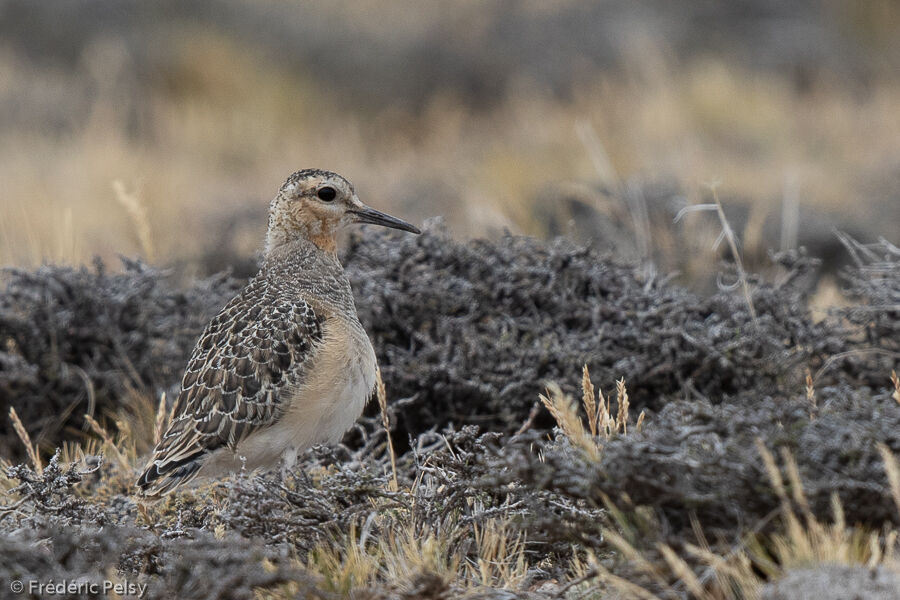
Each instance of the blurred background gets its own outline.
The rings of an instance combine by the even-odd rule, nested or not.
[[[34,266],[44,262],[86,263],[96,255],[114,263],[116,255],[138,256],[190,276],[232,267],[241,275],[251,272],[262,241],[267,204],[286,176],[300,167],[335,169],[355,183],[363,201],[415,222],[441,215],[454,236],[496,235],[504,230],[546,237],[565,233],[628,258],[652,259],[661,271],[677,269],[688,281],[714,268],[711,247],[720,230],[712,214],[692,214],[673,224],[677,210],[719,195],[751,266],[762,263],[768,248],[808,247],[813,255],[836,260],[835,226],[865,241],[884,236],[896,243],[900,226],[900,1],[656,0],[522,0],[436,2],[355,0],[281,1],[0,0],[0,265]]]

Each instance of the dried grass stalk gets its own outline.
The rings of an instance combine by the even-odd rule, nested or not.
[[[624,378],[616,381],[617,391],[617,408],[618,406],[616,421],[616,433],[627,434],[627,423],[630,404]]]
[[[115,443],[108,431],[97,422],[94,418],[89,415],[85,414],[84,417],[89,424],[91,428],[96,434],[100,436],[104,444],[104,448],[110,448],[121,468],[126,472],[130,471],[132,467],[127,457],[123,454]]]
[[[391,487],[392,491],[397,491],[399,488],[396,463],[396,456],[390,431],[390,425],[386,397],[386,392],[381,373],[380,368],[376,369],[376,395],[382,415],[382,422],[386,436],[388,449],[390,457],[392,473]]]
[[[888,446],[883,443],[878,443],[878,449],[882,457],[894,501],[899,515],[900,513],[900,466]]]
[[[714,203],[694,205],[683,208],[676,214],[674,221],[677,223],[685,215],[692,212],[713,211],[717,214],[722,230],[714,244],[714,250],[723,240],[727,241],[734,261],[738,276],[737,284],[742,288],[742,293],[752,320],[758,326],[757,314],[753,300],[748,277],[743,264],[742,256],[738,249],[736,236],[725,214],[715,186],[711,186]]]
[[[592,436],[598,436],[598,428],[597,419],[598,415],[597,410],[596,400],[594,392],[594,387],[590,380],[590,375],[587,365],[583,365],[582,387],[583,395],[583,402],[587,416],[589,428]]]
[[[891,380],[894,386],[894,391],[891,397],[900,405],[900,379],[897,374],[896,371],[892,370],[891,375]]]
[[[657,547],[672,572],[684,583],[687,588],[695,598],[706,598],[710,597],[705,593],[703,586],[689,565],[680,557],[675,552],[671,547],[665,544],[658,544]]]
[[[166,398],[166,394],[164,391],[160,396],[160,398],[157,410],[154,429],[154,445],[159,444],[162,438],[163,433],[167,427]]]
[[[599,403],[598,426],[598,431],[608,440],[611,436],[615,428],[613,420],[610,414],[610,401],[603,396],[602,389],[598,391]]]
[[[806,398],[809,408],[810,419],[814,419],[817,411],[817,402],[815,394],[814,381],[811,372],[807,369],[806,375],[805,388]]]
[[[17,413],[14,407],[10,407],[9,416],[12,422],[15,431],[25,447],[30,460],[37,474],[42,474],[42,465],[37,447],[32,442],[29,435]]]
[[[611,411],[611,402],[605,398],[601,390],[595,388],[590,380],[589,368],[585,365],[582,371],[582,401],[588,420],[588,432],[584,427],[574,402],[562,392],[558,385],[552,383],[547,386],[547,394],[539,396],[541,401],[555,419],[559,427],[575,446],[584,449],[593,459],[599,459],[602,448],[600,437],[607,441],[617,434],[626,435],[629,415],[630,403],[624,379],[617,382],[617,412],[615,417]],[[642,410],[636,427],[641,430],[645,416]]]
[[[146,259],[152,263],[155,258],[155,248],[152,239],[152,231],[149,220],[146,206],[137,193],[126,190],[124,183],[120,180],[113,180],[112,185],[117,201],[124,207],[132,222],[140,245]]]
[[[547,395],[540,395],[540,400],[552,415],[560,428],[573,444],[586,452],[591,459],[600,460],[600,448],[596,441],[586,431],[571,399],[565,395],[557,384],[552,383],[547,386]]]

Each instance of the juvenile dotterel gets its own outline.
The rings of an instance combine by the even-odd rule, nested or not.
[[[358,319],[348,278],[336,256],[336,236],[339,226],[349,223],[372,223],[420,234],[416,227],[364,205],[350,183],[338,174],[319,170],[302,170],[290,175],[270,205],[263,266],[258,274],[208,324],[196,345],[185,370],[173,420],[137,483],[143,496],[159,496],[199,476],[215,477],[242,468],[270,467],[283,458],[287,467],[293,464],[298,452],[317,444],[337,442],[359,416],[375,385],[376,363],[373,347]]]

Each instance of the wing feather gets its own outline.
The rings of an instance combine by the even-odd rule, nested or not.
[[[281,392],[287,386],[293,388],[301,384],[321,340],[324,320],[307,301],[283,293],[259,277],[252,281],[211,320],[195,346],[184,374],[173,421],[154,451],[152,458],[137,483],[146,496],[164,493],[196,476],[202,457],[222,447],[233,449],[253,432],[271,425],[281,417],[285,409]]]

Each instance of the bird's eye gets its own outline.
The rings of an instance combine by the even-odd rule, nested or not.
[[[335,189],[329,186],[321,187],[317,192],[317,197],[321,200],[327,202],[333,201],[336,197],[337,193]]]

